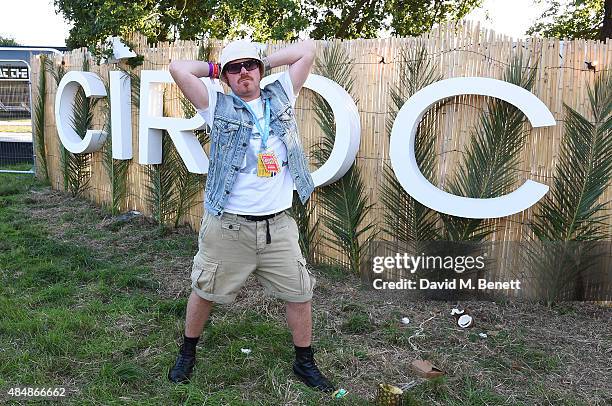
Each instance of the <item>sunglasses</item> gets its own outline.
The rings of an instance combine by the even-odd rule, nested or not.
[[[259,61],[254,59],[250,59],[245,61],[234,63],[230,63],[225,66],[225,73],[236,74],[240,73],[243,66],[247,71],[251,71],[259,67]]]

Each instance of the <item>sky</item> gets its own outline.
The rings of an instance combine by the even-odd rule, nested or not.
[[[0,35],[14,38],[19,44],[34,46],[64,46],[70,25],[65,22],[61,16],[55,14],[52,0],[16,0],[2,6],[0,17]],[[525,37],[524,33],[545,8],[540,5],[534,5],[534,0],[484,0],[483,8],[473,11],[467,18],[481,21],[481,26],[518,38]]]

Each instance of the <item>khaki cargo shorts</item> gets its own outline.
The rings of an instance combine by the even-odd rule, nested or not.
[[[235,214],[225,213],[221,216],[214,216],[205,210],[199,233],[199,249],[194,259],[191,277],[192,287],[196,294],[207,300],[219,303],[230,303],[234,301],[240,289],[245,283],[250,274],[254,273],[268,295],[290,302],[306,302],[311,300],[315,283],[315,279],[307,268],[298,243],[299,234],[296,221],[284,212],[268,220],[271,242],[266,245],[266,221],[250,221]]]

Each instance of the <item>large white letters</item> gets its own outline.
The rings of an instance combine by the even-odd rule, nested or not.
[[[403,188],[420,203],[439,212],[467,218],[496,218],[514,214],[533,206],[548,190],[548,186],[529,180],[512,193],[496,198],[478,199],[452,195],[435,187],[421,173],[415,160],[415,136],[420,121],[427,110],[439,100],[463,94],[475,94],[499,98],[514,105],[524,112],[534,128],[555,125],[555,120],[546,106],[535,95],[520,87],[495,79],[472,77],[442,80],[426,87],[413,95],[399,111],[392,129],[390,145],[390,157],[394,172]],[[168,71],[143,70],[141,74],[141,83],[139,133],[139,164],[158,164],[162,162],[162,130],[168,132],[179,154],[190,172],[204,174],[208,172],[209,160],[192,130],[205,128],[206,124],[199,114],[189,119],[163,117],[163,83],[174,83]],[[328,185],[341,178],[354,162],[359,146],[361,129],[358,110],[352,98],[341,86],[327,78],[310,74],[304,86],[320,94],[330,104],[336,123],[336,136],[332,152],[328,160],[312,174],[316,186]],[[65,75],[59,85],[56,97],[55,112],[58,134],[63,145],[72,153],[87,153],[99,150],[106,138],[106,133],[100,130],[88,130],[83,140],[71,127],[73,103],[79,85],[83,87],[87,97],[105,97],[106,93],[103,83],[95,73],[71,71]],[[122,72],[112,71],[110,75],[113,159],[132,159],[129,77]],[[262,87],[275,80],[280,74],[275,74],[262,79]],[[222,90],[219,84],[203,77],[206,85]]]
[[[517,213],[530,207],[543,197],[548,190],[548,186],[529,180],[513,192],[500,197],[485,199],[469,198],[450,194],[439,189],[433,185],[422,175],[415,158],[415,136],[420,121],[425,113],[434,103],[445,98],[465,94],[475,94],[495,97],[511,103],[524,112],[533,127],[539,127],[555,125],[555,120],[545,104],[529,91],[507,82],[488,78],[469,77],[443,80],[428,86],[415,93],[402,107],[398,113],[393,126],[390,143],[390,157],[394,172],[400,183],[409,194],[422,204],[439,212],[461,217],[479,219],[503,217]]]
[[[115,159],[125,160],[132,159],[133,155],[132,150],[131,108],[131,81],[129,75],[121,71],[110,71],[110,77],[111,119],[112,149],[112,157]]]
[[[163,116],[163,98],[162,83],[174,83],[169,71],[162,71],[142,70],[141,76],[140,114],[139,133],[139,164],[160,164],[162,160],[162,130],[167,130],[179,154],[190,172],[204,174],[208,172],[209,161],[193,130],[205,127],[204,119],[198,114],[189,119],[183,119]],[[211,87],[212,83],[208,78],[204,78],[206,85]]]
[[[101,130],[87,130],[84,138],[81,138],[75,131],[72,126],[73,116],[73,107],[76,94],[79,86],[83,87],[86,97],[106,97],[106,92],[105,87],[98,75],[89,72],[71,71],[64,75],[58,86],[54,106],[56,125],[59,137],[62,143],[67,150],[73,153],[87,153],[96,151],[101,147],[106,138],[106,133]]]

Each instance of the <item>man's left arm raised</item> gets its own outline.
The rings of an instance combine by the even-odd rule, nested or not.
[[[299,92],[306,80],[309,74],[315,58],[316,46],[314,40],[306,40],[291,45],[279,50],[268,56],[266,58],[271,68],[285,65],[289,65],[289,73],[295,95]]]

